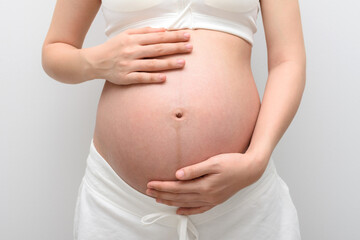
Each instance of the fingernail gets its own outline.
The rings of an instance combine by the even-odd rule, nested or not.
[[[185,38],[189,38],[190,36],[191,35],[187,32],[183,34],[185,35],[184,36]]]
[[[178,178],[182,178],[184,175],[184,171],[182,170],[180,170],[176,172],[176,174]]]
[[[185,60],[183,59],[178,59],[177,62],[177,64],[181,66],[182,65],[184,64]]]
[[[160,81],[164,81],[166,79],[166,75],[162,74],[161,73],[158,77]]]
[[[186,44],[185,47],[189,50],[193,49],[192,48],[192,44]]]

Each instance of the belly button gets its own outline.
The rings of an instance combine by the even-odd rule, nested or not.
[[[183,117],[182,116],[182,113],[176,113],[176,117],[179,118]]]
[[[175,118],[180,120],[182,117],[183,119],[184,111],[181,109],[176,109],[174,112],[174,114]]]

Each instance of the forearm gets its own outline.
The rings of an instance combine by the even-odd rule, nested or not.
[[[262,165],[265,167],[274,149],[288,127],[293,119],[300,104],[305,85],[306,74],[305,59],[302,61],[285,61],[272,68],[269,72],[268,80],[266,86],[260,110],[250,144],[246,152],[254,155],[256,159],[263,161]]]
[[[96,79],[92,75],[90,71],[90,65],[89,63],[84,55],[84,49],[79,49],[71,45],[64,43],[52,43],[44,46],[42,52],[42,65],[44,70],[49,76],[58,81],[69,84],[76,84],[84,82],[89,80]]]

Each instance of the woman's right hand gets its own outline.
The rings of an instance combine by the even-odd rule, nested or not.
[[[82,53],[87,63],[87,70],[90,74],[92,79],[104,79],[118,85],[124,85],[140,83],[157,83],[166,81],[166,75],[158,71],[181,68],[185,65],[185,60],[180,58],[176,58],[156,59],[156,57],[181,53],[188,53],[192,51],[192,45],[188,43],[191,35],[186,36],[185,32],[177,31],[167,31],[163,28],[159,28],[143,27],[145,28],[129,29],[124,31],[100,45],[94,47],[82,49]]]

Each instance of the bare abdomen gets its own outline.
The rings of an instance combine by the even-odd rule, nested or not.
[[[191,42],[194,47],[192,53],[179,55],[187,61],[184,69],[167,71],[167,81],[159,84],[138,84],[122,86],[106,82],[99,102],[94,137],[94,144],[98,151],[108,162],[121,178],[138,191],[145,193],[147,182],[151,180],[174,180],[176,170],[182,167],[203,161],[214,155],[230,152],[244,152],[248,146],[255,124],[260,105],[259,96],[251,73],[250,64],[251,47],[243,40],[230,34],[208,30],[185,30],[191,33]]]

